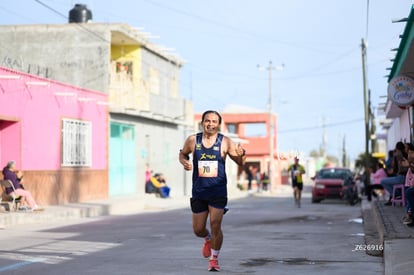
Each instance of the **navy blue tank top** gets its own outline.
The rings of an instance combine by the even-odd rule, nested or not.
[[[225,169],[225,161],[221,155],[221,146],[223,138],[223,135],[219,133],[213,146],[209,148],[204,147],[202,143],[202,133],[196,133],[196,142],[193,155],[193,174],[192,179],[193,183],[192,190],[192,197],[199,199],[206,199],[227,197],[227,179]]]

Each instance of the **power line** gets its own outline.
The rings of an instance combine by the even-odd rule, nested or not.
[[[20,14],[14,11],[4,7],[5,6],[0,6],[0,10],[2,10],[6,12],[8,14],[12,14],[18,17],[24,18],[25,19],[31,22],[36,23],[36,21],[32,18],[30,18],[26,16]]]
[[[254,32],[247,29],[241,29],[234,26],[217,21],[213,20],[209,18],[177,9],[172,7],[153,0],[143,0],[146,2],[158,7],[183,15],[194,18],[200,21],[215,25],[224,28],[228,29],[232,31],[236,31],[244,35],[251,37],[255,39],[262,39],[276,43],[286,45],[292,47],[299,48],[316,52],[326,53],[327,49],[321,49],[316,47],[312,47],[306,46],[302,43],[297,44],[288,42],[287,41],[277,40],[273,38],[264,36],[263,35],[259,35]]]
[[[316,126],[300,128],[290,129],[279,131],[278,130],[278,134],[281,134],[295,132],[300,132],[314,130],[323,128],[334,127],[342,125],[355,123],[358,122],[364,121],[363,117],[358,119],[356,119],[345,121],[335,123],[325,124],[321,126]]]

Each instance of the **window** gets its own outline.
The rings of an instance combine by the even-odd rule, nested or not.
[[[132,77],[133,73],[133,63],[130,61],[126,61],[122,62],[116,62],[116,72],[119,73],[125,73],[129,76]]]
[[[153,94],[160,94],[160,78],[159,71],[154,68],[150,68],[149,71],[150,90],[150,92]]]
[[[228,132],[233,134],[237,134],[238,128],[237,126],[239,125],[232,123],[227,123],[226,125]]]
[[[111,122],[110,130],[110,134],[111,138],[119,138],[125,140],[133,140],[134,138],[134,127],[130,125],[126,125],[122,124],[114,123]]]
[[[266,137],[266,123],[248,123],[244,124],[245,128],[245,137]]]
[[[91,166],[92,144],[92,123],[88,121],[83,121],[71,119],[62,119],[62,166],[68,166],[72,167],[83,166]]]

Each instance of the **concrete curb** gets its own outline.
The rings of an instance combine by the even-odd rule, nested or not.
[[[384,206],[384,201],[376,201],[370,202],[363,200],[361,204],[361,211],[363,216],[365,240],[367,246],[378,247],[382,245],[383,251],[373,250],[366,250],[366,254],[373,256],[383,256],[385,274],[402,274],[400,275],[410,274],[414,268],[414,262],[412,258],[414,243],[414,228],[404,225],[401,219],[405,212],[403,207],[397,206]]]
[[[371,208],[366,208],[362,207],[361,211],[362,211],[363,220],[364,234],[365,243],[367,247],[376,248],[380,248],[380,247],[384,248],[383,243],[381,239],[377,230],[377,225],[373,216],[372,213],[373,212]],[[366,253],[371,256],[377,256],[382,257],[383,255],[383,249],[368,249],[367,248]]]

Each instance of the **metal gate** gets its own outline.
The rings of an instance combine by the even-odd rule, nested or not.
[[[112,196],[117,195],[132,194],[137,192],[136,167],[136,153],[135,130],[134,126],[125,124],[111,122],[110,131],[109,177],[109,195]]]

